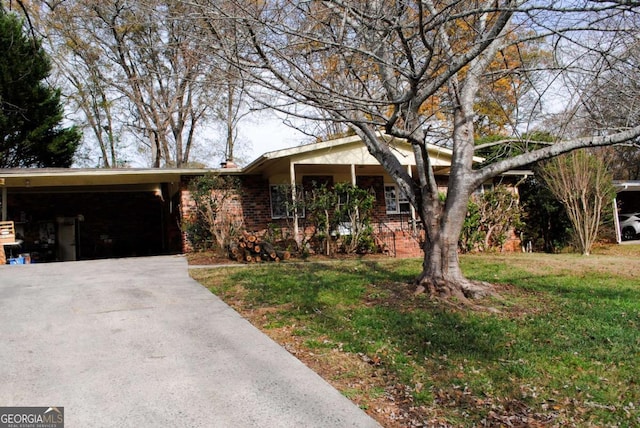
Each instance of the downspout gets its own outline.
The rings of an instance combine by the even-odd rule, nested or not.
[[[354,188],[356,187],[356,179],[355,164],[351,164],[350,167],[351,179],[351,183]]]

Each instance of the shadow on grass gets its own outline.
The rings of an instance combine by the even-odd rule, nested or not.
[[[422,357],[436,357],[447,355],[456,358],[470,358],[491,361],[506,357],[504,330],[500,324],[492,322],[488,319],[480,320],[433,308],[429,310],[420,309],[409,312],[404,312],[392,307],[383,308],[377,307],[357,310],[348,316],[350,327],[345,327],[341,321],[330,326],[333,331],[339,331],[352,337],[343,337],[356,346],[358,351],[365,351],[372,354],[384,353],[387,348],[401,354],[410,355],[419,362]]]
[[[291,264],[237,271],[227,278],[227,282],[242,284],[246,292],[244,299],[253,307],[286,306],[286,316],[304,320],[314,330],[344,344],[347,350],[371,354],[391,352],[401,355],[410,355],[417,361],[424,357],[435,357],[446,354],[453,359],[471,359],[490,362],[502,359],[517,358],[527,353],[553,353],[543,347],[550,341],[571,344],[583,341],[583,337],[574,337],[570,334],[583,330],[582,336],[600,338],[616,327],[619,320],[609,314],[612,308],[640,300],[640,293],[629,286],[616,287],[604,278],[589,280],[568,275],[538,276],[504,265],[491,266],[489,271],[495,272],[493,281],[515,285],[520,289],[535,292],[537,299],[517,303],[524,312],[531,311],[537,315],[529,320],[517,319],[521,315],[501,316],[456,310],[447,305],[411,295],[409,285],[419,272],[419,262],[395,261],[361,261]],[[479,278],[475,279],[492,280],[486,275]]]
[[[416,262],[381,263],[374,261],[338,263],[308,263],[286,266],[266,272],[261,270],[241,271],[234,273],[229,280],[240,282],[247,292],[246,298],[253,306],[287,305],[288,316],[305,317],[305,321],[313,323],[313,328],[325,334],[333,336],[333,340],[344,343],[349,350],[373,355],[385,349],[401,354],[417,357],[447,354],[491,360],[505,358],[505,330],[514,328],[506,320],[466,312],[460,313],[425,298],[413,296],[409,290],[409,285],[419,273]],[[372,299],[371,295],[379,296]]]
[[[406,275],[399,274],[375,262],[321,263],[308,263],[280,265],[276,268],[272,267],[238,271],[231,275],[230,280],[240,283],[248,290],[247,298],[255,304],[288,304],[298,308],[303,311],[316,310],[329,306],[347,306],[355,304],[362,296],[366,287],[370,284],[374,284],[383,281],[409,281]]]

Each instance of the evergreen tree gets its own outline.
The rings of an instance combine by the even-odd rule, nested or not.
[[[60,99],[60,91],[49,87],[45,81],[50,72],[49,60],[39,41],[26,36],[20,21],[15,15],[8,13],[0,6],[0,168],[21,167],[70,167],[82,134],[74,127],[62,128],[63,109]]]

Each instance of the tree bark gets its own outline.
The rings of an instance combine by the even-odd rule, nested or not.
[[[426,292],[434,297],[447,298],[457,298],[465,303],[470,299],[477,299],[494,294],[493,286],[487,283],[469,280],[463,274],[460,268],[457,249],[457,241],[452,241],[442,234],[440,239],[433,242],[426,241],[423,245],[424,254],[423,269],[415,282],[416,294]]]
[[[442,209],[438,194],[433,192],[426,198],[417,199],[425,206],[418,210],[427,230],[423,248],[424,252],[423,271],[416,281],[416,292],[426,291],[435,296],[447,298],[453,297],[464,301],[483,297],[492,294],[492,288],[489,284],[472,281],[465,277],[460,268],[458,253],[458,242],[467,212],[469,197],[479,183],[472,167],[474,148],[473,107],[478,84],[482,65],[477,62],[471,65],[464,85],[459,85],[457,79],[451,79],[449,90],[460,103],[454,108],[454,117],[453,144],[455,148],[452,159],[452,169],[449,179],[446,201]]]
[[[458,252],[458,241],[467,210],[468,193],[449,195],[447,202],[448,209],[444,211],[440,219],[428,213],[434,213],[438,211],[432,208],[424,211],[424,219],[433,219],[425,222],[426,235],[423,245],[424,256],[421,273],[415,281],[416,293],[426,292],[433,296],[441,298],[456,298],[465,302],[471,299],[476,299],[494,294],[493,288],[490,284],[467,279],[460,268]]]

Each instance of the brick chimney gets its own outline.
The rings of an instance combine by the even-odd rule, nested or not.
[[[227,160],[221,163],[221,168],[226,168],[224,169],[233,168],[237,168],[237,164],[234,163],[232,159],[227,159]]]

